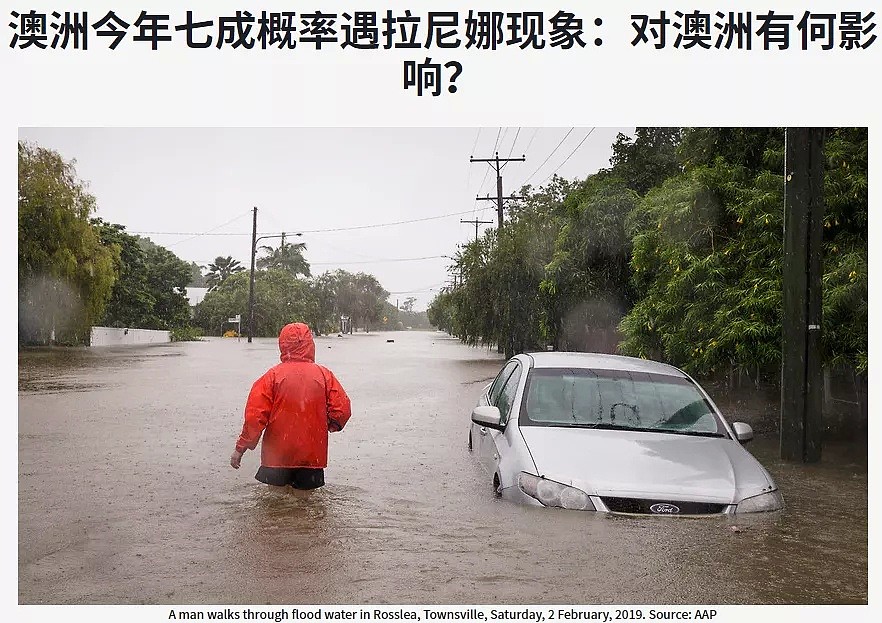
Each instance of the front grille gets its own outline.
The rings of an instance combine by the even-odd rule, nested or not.
[[[716,514],[722,513],[727,508],[725,504],[674,501],[611,497],[601,497],[604,503],[611,512],[639,514],[664,515],[693,515]]]

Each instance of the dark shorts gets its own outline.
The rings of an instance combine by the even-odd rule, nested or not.
[[[289,485],[296,489],[301,489],[305,490],[318,488],[324,486],[324,473],[322,468],[287,468],[267,467],[261,466],[255,476],[258,481],[266,484],[278,486],[285,486]]]

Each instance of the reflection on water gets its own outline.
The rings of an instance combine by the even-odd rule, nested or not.
[[[251,345],[222,340],[134,349],[70,349],[27,351],[19,356],[19,599],[26,603],[867,603],[867,445],[826,446],[820,465],[787,464],[778,460],[775,435],[760,435],[746,447],[770,470],[784,493],[787,509],[770,515],[691,519],[613,516],[520,506],[494,497],[489,479],[466,449],[468,414],[481,388],[501,366],[495,353],[465,347],[432,333],[401,333],[390,344],[374,335],[318,339],[319,361],[333,369],[353,399],[354,415],[345,432],[332,436],[325,487],[311,492],[269,487],[254,480],[259,454],[247,452],[240,471],[229,469],[228,458],[241,424],[243,402],[253,380],[278,359],[274,340],[257,340]]]

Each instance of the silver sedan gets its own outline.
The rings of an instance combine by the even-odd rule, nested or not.
[[[469,446],[487,470],[497,494],[527,504],[587,511],[664,515],[703,515],[764,512],[783,509],[784,500],[771,476],[742,445],[753,437],[752,428],[745,423],[728,424],[706,392],[690,376],[673,366],[641,359],[601,354],[544,352],[518,355],[507,362],[493,382],[484,388],[470,419]]]

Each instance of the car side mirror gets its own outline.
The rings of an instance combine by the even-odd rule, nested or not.
[[[737,440],[742,443],[746,443],[753,439],[753,431],[751,426],[742,422],[736,422],[732,425]]]
[[[479,425],[500,430],[504,429],[501,425],[501,415],[499,409],[494,406],[479,406],[474,408],[471,417],[472,421]]]

